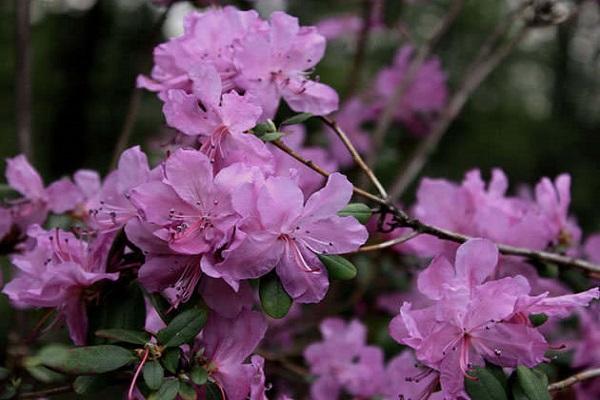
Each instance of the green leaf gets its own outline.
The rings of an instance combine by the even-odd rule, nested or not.
[[[180,382],[178,394],[184,400],[195,400],[197,399],[197,395],[195,389],[189,384],[184,382]]]
[[[195,365],[190,372],[190,377],[193,383],[197,385],[203,385],[207,382],[208,378],[208,373],[205,369],[198,365]]]
[[[318,257],[328,270],[329,277],[332,279],[343,280],[347,280],[354,279],[357,274],[357,269],[351,262],[344,258],[340,256],[336,255],[318,255]]]
[[[200,308],[192,308],[182,312],[171,321],[167,327],[158,332],[157,337],[160,343],[167,347],[177,347],[194,339],[200,331],[206,322],[207,318],[207,310]]]
[[[89,395],[94,394],[101,391],[111,385],[111,381],[108,376],[104,375],[97,375],[93,376],[80,376],[75,379],[73,383],[73,388],[75,392],[80,395]]]
[[[522,366],[518,366],[516,372],[516,384],[519,388],[517,392],[521,391],[527,400],[550,400],[551,398],[547,389],[548,381],[546,375],[536,370]]]
[[[175,379],[168,379],[170,380],[165,380],[159,390],[148,397],[149,400],[173,400],[177,395],[179,388],[179,381]]]
[[[6,368],[2,367],[0,367],[0,381],[6,380],[9,376],[10,375],[10,371]]]
[[[172,348],[169,348],[164,351],[161,358],[161,362],[164,368],[169,372],[173,374],[176,374],[179,365],[180,353],[180,349],[176,347]]]
[[[31,376],[35,379],[41,382],[46,383],[60,382],[65,380],[65,375],[61,374],[46,367],[41,365],[37,365],[35,366],[26,366],[26,369]]]
[[[12,384],[8,384],[1,388],[0,389],[0,400],[6,400],[14,398],[17,394],[17,388]]]
[[[277,128],[272,120],[268,120],[262,123],[258,124],[253,128],[253,132],[259,137],[267,133],[276,132]]]
[[[355,218],[362,224],[366,224],[369,220],[372,215],[371,208],[366,205],[362,203],[350,203],[336,214],[343,217],[347,216],[351,216]]]
[[[548,316],[547,315],[543,313],[538,313],[540,314],[531,314],[529,315],[529,319],[533,325],[534,327],[538,327],[542,325],[548,320]]]
[[[96,332],[96,336],[113,340],[118,342],[122,342],[126,343],[143,345],[151,341],[151,337],[148,333],[141,331],[137,331],[121,329],[106,329],[104,330],[100,330]]]
[[[144,381],[148,387],[152,390],[158,390],[162,385],[164,377],[164,371],[162,365],[156,360],[148,362],[144,365],[142,373],[143,375]]]
[[[313,117],[313,114],[305,112],[304,113],[300,113],[293,116],[283,121],[280,125],[281,126],[300,124]]]
[[[279,319],[286,316],[292,304],[292,299],[287,292],[286,292],[277,276],[273,274],[270,274],[260,279],[259,290],[259,295],[262,307],[265,313],[274,318]]]
[[[42,364],[59,371],[69,374],[83,375],[92,374],[99,374],[115,370],[124,366],[135,360],[135,357],[131,351],[121,347],[112,345],[103,345],[72,348],[67,348],[63,346],[54,345],[45,348],[40,351],[37,356]]]
[[[491,371],[486,368],[477,368],[473,371],[468,373],[476,378],[476,380],[465,378],[465,387],[472,400],[508,400],[507,394],[502,384]]]
[[[269,142],[277,140],[284,136],[284,133],[280,132],[270,132],[259,136],[260,139],[266,142]]]

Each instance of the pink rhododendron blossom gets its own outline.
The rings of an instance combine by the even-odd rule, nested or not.
[[[446,76],[441,66],[438,58],[434,57],[426,61],[416,73],[401,100],[395,115],[411,132],[421,135],[428,132],[431,123],[437,116],[446,104],[448,95],[446,83]],[[403,46],[396,54],[393,65],[379,72],[375,82],[377,100],[376,108],[383,109],[394,95],[398,87],[408,72],[414,50],[412,46]]]
[[[574,368],[588,368],[600,366],[600,305],[596,302],[587,310],[583,310],[577,314],[579,315],[580,330],[582,338],[576,345],[572,363]],[[600,394],[600,385],[597,379],[576,385],[577,399],[588,400],[597,399]]]
[[[224,391],[229,400],[244,400],[252,393],[252,400],[262,400],[264,393],[264,375],[262,371],[263,361],[261,357],[253,356],[250,363],[244,362],[254,351],[263,338],[267,328],[266,322],[260,313],[248,310],[241,313],[234,319],[223,318],[214,314],[210,315],[207,323],[195,345],[201,352],[202,362],[210,375]]]
[[[11,262],[19,269],[17,276],[4,287],[3,291],[17,307],[55,307],[65,319],[73,342],[80,345],[85,343],[87,331],[86,289],[102,280],[117,280],[118,273],[106,273],[106,259],[113,235],[100,235],[91,244],[78,238],[71,233],[57,229],[46,231],[34,224],[28,231],[28,235],[36,241],[34,249],[22,254],[13,255]]]
[[[412,215],[427,223],[474,237],[484,237],[499,243],[541,250],[561,244],[574,247],[578,244],[580,230],[568,216],[568,176],[562,176],[556,181],[560,189],[551,184],[550,180],[545,179],[538,183],[536,200],[507,195],[508,181],[502,170],[494,169],[489,184],[484,182],[478,169],[468,172],[460,185],[441,179],[426,178],[422,180],[417,191],[417,200],[412,209]],[[560,284],[548,279],[540,278],[535,270],[520,259],[501,257],[501,265],[496,272],[497,277],[519,274],[526,276],[535,294],[548,290],[557,295],[562,290]],[[399,251],[403,251],[418,255],[431,257],[442,254],[449,259],[453,259],[457,245],[428,235],[421,235],[407,243],[396,247]],[[394,235],[403,235],[407,230],[402,230]]]
[[[18,226],[21,231],[25,233],[29,225],[43,223],[49,211],[56,213],[62,213],[72,210],[82,199],[81,195],[75,184],[67,178],[61,179],[45,187],[41,177],[23,154],[7,160],[6,177],[9,186],[21,194],[23,198],[9,202],[9,207],[12,223]]]
[[[228,196],[215,182],[212,166],[207,156],[195,150],[180,149],[174,153],[165,161],[163,178],[159,181],[151,181],[136,187],[131,191],[131,199],[141,212],[143,219],[156,227],[154,235],[166,242],[171,250],[179,254],[198,255],[214,250],[225,244],[230,231],[235,223],[235,215]]]
[[[250,32],[268,29],[268,24],[260,19],[255,10],[241,11],[233,7],[229,6],[222,8],[212,8],[202,12],[192,12],[185,17],[184,24],[184,34],[158,46],[154,50],[154,66],[151,73],[151,77],[138,76],[138,86],[158,93],[162,99],[168,89],[183,89],[190,92],[192,88],[192,79],[197,67],[203,63],[209,63],[215,65],[218,70],[226,92],[235,87],[233,79],[238,73],[233,63],[235,43],[247,36]]]
[[[412,351],[406,350],[389,361],[385,371],[385,380],[382,386],[383,396],[385,400],[414,399],[443,400],[442,393],[440,392],[433,393],[436,389],[439,379],[439,374],[433,370],[417,362]]]
[[[311,344],[304,350],[304,358],[310,366],[310,372],[318,377],[311,387],[311,399],[316,400],[333,400],[338,399],[342,391],[358,397],[370,397],[380,393],[384,377],[384,367],[383,352],[379,348],[366,345],[366,327],[356,320],[347,323],[339,318],[328,318],[321,323],[320,330],[323,337],[323,341]]]
[[[138,214],[136,207],[131,203],[130,199],[133,189],[151,179],[151,172],[146,155],[141,150],[138,145],[124,151],[120,157],[117,169],[107,176],[99,190],[97,191],[95,177],[77,175],[78,186],[91,195],[85,206],[89,211],[90,219],[89,224],[103,232],[114,231],[119,229]]]
[[[188,94],[183,90],[171,90],[167,92],[165,103],[163,110],[168,124],[176,128],[187,135],[199,137],[202,143],[200,149],[218,169],[236,162],[241,162],[268,167],[271,161],[272,156],[262,141],[253,135],[243,133],[256,125],[262,110],[248,99],[249,95],[241,96],[234,91],[221,95],[222,87],[221,80],[218,73],[212,65],[205,65],[197,68],[193,77],[194,81],[192,93]]]
[[[205,272],[214,277],[222,277],[235,288],[239,280],[256,278],[265,274],[274,268],[286,290],[296,301],[305,303],[321,301],[329,285],[327,274],[317,255],[322,254],[341,254],[354,251],[368,239],[366,229],[352,217],[340,217],[335,214],[347,205],[352,195],[352,185],[343,175],[336,173],[330,176],[324,188],[311,195],[306,202],[300,188],[289,178],[271,177],[258,184],[248,183],[233,193],[232,204],[243,220],[238,227],[235,244],[222,252],[223,261],[209,266],[203,265]]]
[[[584,250],[586,256],[591,260],[595,262],[600,262],[600,234],[594,234],[587,239],[585,243]]]
[[[315,67],[325,53],[325,38],[319,34],[315,27],[300,27],[298,19],[282,12],[275,12],[271,15],[269,31],[251,32],[240,42],[233,61],[241,74],[236,80],[237,84],[256,96],[263,109],[263,117],[268,118],[274,115],[282,96],[292,110],[320,115],[329,114],[338,108],[338,96],[334,89],[326,85],[307,78],[307,71]]]
[[[472,239],[457,249],[454,266],[441,256],[435,258],[426,270],[419,275],[417,288],[434,302],[432,306],[414,310],[410,303],[404,303],[398,316],[393,319],[390,326],[391,335],[399,342],[415,349],[417,359],[440,373],[440,382],[445,396],[451,399],[467,396],[464,390],[464,376],[469,377],[469,370],[477,366],[484,366],[484,360],[505,367],[515,367],[522,364],[531,368],[544,360],[544,353],[548,348],[547,342],[537,329],[532,326],[527,317],[531,314],[544,313],[549,316],[565,316],[573,309],[587,305],[592,300],[600,296],[598,288],[573,295],[550,297],[545,293],[533,297],[529,296],[530,286],[522,276],[508,277],[497,280],[488,280],[494,273],[498,259],[498,250],[492,242],[484,239]]]
[[[194,84],[202,74],[201,66],[213,64],[222,82],[221,89],[225,93],[234,89],[243,92],[249,92],[262,108],[262,119],[273,117],[282,96],[293,110],[322,115],[335,111],[338,106],[338,95],[332,88],[319,82],[308,79],[308,73],[323,57],[325,49],[325,38],[313,27],[301,27],[297,19],[282,12],[274,12],[268,22],[260,19],[255,11],[240,11],[232,7],[210,9],[202,13],[192,13],[186,17],[184,24],[184,35],[158,46],[154,53],[155,64],[150,78],[142,76],[138,78],[138,86],[158,92],[161,99],[167,101],[169,89],[180,89],[189,94],[194,90]],[[212,83],[202,83],[209,87],[214,87]]]

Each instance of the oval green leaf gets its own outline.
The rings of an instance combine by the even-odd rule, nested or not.
[[[465,378],[465,387],[472,400],[508,400],[508,397],[502,384],[491,371],[486,368],[478,368],[468,373],[476,378],[476,380]]]
[[[286,316],[293,302],[292,299],[283,287],[279,279],[274,274],[270,274],[260,279],[259,290],[259,295],[262,307],[265,313],[273,318],[279,319]]]
[[[180,354],[180,348],[169,348],[164,351],[161,358],[161,362],[164,368],[169,372],[175,375],[179,366]]]
[[[111,345],[100,345],[94,346],[71,348],[67,348],[63,346],[50,346],[41,350],[37,356],[42,364],[51,368],[68,374],[85,375],[100,374],[118,369],[130,363],[136,359],[133,352],[122,347]]]
[[[355,218],[362,224],[366,224],[369,220],[371,218],[372,214],[371,208],[366,205],[362,203],[350,203],[336,214],[343,217],[350,216]]]
[[[96,336],[113,340],[115,341],[133,344],[144,345],[150,341],[151,337],[148,333],[141,331],[137,331],[121,329],[106,329],[102,330],[96,331]]]
[[[195,365],[192,369],[190,373],[190,377],[193,383],[197,385],[203,385],[207,382],[208,378],[208,373],[205,369],[198,365]]]
[[[171,321],[167,327],[158,332],[157,337],[160,343],[167,347],[177,347],[181,345],[192,341],[197,335],[203,327],[207,319],[207,310],[200,308],[192,308],[182,312]]]
[[[164,371],[162,366],[156,359],[145,364],[142,372],[144,381],[148,387],[152,390],[158,390],[162,385],[164,377]]]
[[[550,400],[551,398],[547,388],[548,384],[548,380],[546,375],[539,371],[522,366],[518,366],[516,371],[517,383],[521,390],[523,395],[529,400]]]
[[[147,398],[150,400],[171,400],[175,399],[178,393],[179,387],[179,381],[175,379],[169,379],[164,381],[162,385],[158,391],[152,394]]]
[[[293,125],[300,124],[313,117],[313,114],[305,112],[303,112],[295,115],[283,121],[280,125],[280,126]]]
[[[340,256],[336,255],[318,255],[318,257],[325,266],[331,279],[343,280],[347,280],[354,279],[357,274],[357,269],[351,262],[344,258]]]

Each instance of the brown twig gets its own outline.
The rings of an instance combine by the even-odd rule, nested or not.
[[[394,182],[390,191],[391,198],[395,199],[402,195],[408,187],[418,175],[437,146],[451,124],[462,110],[467,101],[472,94],[489,75],[526,35],[530,28],[525,25],[508,41],[497,49],[494,53],[477,64],[466,69],[471,73],[466,74],[460,87],[452,97],[442,114],[428,135],[417,147],[415,151]]]
[[[319,166],[311,160],[306,159],[298,153],[292,149],[280,140],[270,142],[275,146],[289,155],[298,161],[321,175],[325,177],[329,177],[330,173]],[[368,192],[355,186],[353,188],[354,193],[358,195],[371,200],[375,202],[379,202],[380,198],[379,197]]]
[[[135,82],[128,102],[128,108],[126,114],[117,142],[113,151],[112,161],[111,159],[110,169],[116,168],[120,155],[126,148],[136,122],[140,106],[142,93],[140,89],[137,88]],[[151,38],[148,42],[149,46],[147,47],[152,47],[158,39],[162,27],[174,2],[170,2],[167,6],[165,10],[152,28],[152,33]],[[138,70],[141,70],[144,63],[144,56],[138,60]],[[142,53],[145,57],[147,54],[151,54],[150,48]]]
[[[548,386],[548,390],[549,392],[562,390],[582,381],[595,378],[600,377],[600,368],[594,368],[596,369],[591,369],[580,372],[561,381],[553,383]]]
[[[354,193],[362,196],[380,205],[381,207],[381,212],[393,215],[397,228],[401,227],[410,228],[422,234],[428,234],[443,240],[451,241],[457,243],[463,243],[474,238],[472,237],[424,223],[417,219],[411,217],[402,210],[395,206],[391,200],[379,197],[354,186]],[[522,257],[527,259],[553,263],[565,267],[572,267],[577,268],[591,275],[600,277],[600,265],[589,262],[585,260],[549,252],[530,249],[502,244],[497,244],[500,253],[505,255]],[[326,177],[329,176],[329,172],[326,171],[312,161],[307,160],[280,141],[272,141],[274,145],[303,164]]]
[[[361,168],[380,194],[383,199],[387,199],[388,195],[385,189],[377,177],[360,155],[350,140],[347,136],[335,121],[321,115],[320,119],[339,137],[351,155],[356,164]]]
[[[15,0],[16,16],[16,36],[15,40],[16,48],[16,125],[17,135],[20,151],[26,155],[29,159],[33,158],[32,127],[31,116],[32,112],[31,105],[31,92],[32,88],[31,75],[30,18],[30,0]]]
[[[294,373],[303,378],[310,376],[310,372],[305,368],[290,361],[284,356],[280,356],[265,350],[260,349],[255,352],[264,358],[264,359],[281,364],[284,368]]]
[[[358,253],[376,251],[395,246],[399,244],[404,243],[420,235],[420,232],[415,230],[407,234],[394,239],[389,240],[384,242],[371,245],[362,246],[355,252]]]
[[[374,131],[372,146],[366,157],[368,165],[374,165],[378,154],[383,144],[387,132],[392,122],[401,100],[412,83],[417,73],[425,61],[429,56],[441,37],[445,34],[460,13],[464,4],[464,0],[454,0],[451,7],[445,16],[436,27],[427,41],[421,46],[416,55],[410,63],[406,73],[402,78],[400,83],[386,105],[379,119]]]
[[[36,399],[67,393],[74,391],[71,385],[63,386],[31,392],[23,393],[17,398],[22,399]]]
[[[358,87],[360,87],[361,75],[364,64],[372,23],[373,7],[372,0],[362,0],[362,24],[360,32],[358,34],[356,44],[356,50],[351,70],[349,74],[346,97],[351,97]]]

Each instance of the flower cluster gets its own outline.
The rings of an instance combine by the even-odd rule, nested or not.
[[[464,390],[464,377],[470,378],[469,371],[476,367],[483,367],[486,361],[503,367],[534,366],[545,360],[544,355],[549,346],[543,336],[530,322],[529,315],[541,314],[564,317],[573,309],[588,305],[592,300],[600,297],[600,292],[597,287],[578,294],[550,297],[547,292],[532,297],[527,279],[519,275],[494,280],[489,278],[494,275],[498,260],[498,250],[493,243],[485,239],[472,239],[458,248],[453,266],[444,256],[436,257],[425,271],[420,273],[417,282],[419,290],[433,302],[431,306],[413,310],[411,304],[406,302],[402,305],[399,315],[393,319],[390,325],[390,334],[399,342],[415,349],[417,360],[439,372],[442,391],[449,398],[469,397]]]
[[[233,6],[188,14],[184,23],[185,31],[183,35],[157,47],[154,52],[155,64],[151,77],[139,77],[138,86],[158,92],[166,107],[186,95],[196,96],[211,113],[214,99],[211,95],[235,91],[245,93],[244,98],[236,100],[244,105],[248,101],[261,107],[258,117],[263,120],[274,116],[282,97],[293,110],[321,115],[329,114],[338,108],[338,95],[332,88],[309,78],[309,73],[323,57],[325,49],[325,38],[313,27],[301,27],[296,18],[281,12],[273,13],[269,21],[262,20],[255,11],[239,11]],[[214,78],[206,67],[213,67],[220,79]],[[240,107],[239,114],[246,114]],[[248,113],[254,115],[254,108]]]
[[[51,308],[66,323],[72,342],[79,346],[110,342],[103,350],[125,353],[124,358],[91,366],[69,360],[76,352],[50,360],[52,369],[67,373],[83,367],[82,376],[111,372],[135,363],[127,399],[140,399],[171,390],[164,398],[209,398],[209,387],[217,387],[222,398],[233,400],[266,400],[265,353],[256,349],[269,334],[266,347],[281,347],[300,359],[293,342],[308,320],[318,322],[322,318],[307,318],[305,304],[321,303],[329,290],[330,278],[348,279],[356,275],[356,267],[339,255],[388,247],[398,241],[361,248],[369,238],[368,230],[352,215],[369,216],[373,210],[362,204],[349,205],[354,192],[360,192],[342,173],[323,173],[351,165],[352,159],[341,142],[331,139],[328,151],[305,144],[305,127],[296,123],[309,115],[298,115],[276,126],[281,99],[294,111],[323,116],[337,111],[336,121],[361,153],[372,151],[366,124],[374,123],[403,88],[394,117],[416,135],[426,134],[447,101],[446,77],[437,58],[426,59],[405,88],[403,82],[409,72],[413,47],[400,47],[392,65],[378,72],[368,93],[347,99],[339,110],[336,90],[309,77],[325,52],[325,28],[301,26],[296,18],[279,11],[264,20],[254,11],[215,7],[186,16],[183,35],[155,47],[152,73],[138,78],[138,86],[157,93],[167,124],[184,137],[153,164],[138,145],[122,152],[117,167],[102,179],[96,171],[80,170],[47,186],[23,154],[7,160],[6,180],[16,196],[0,204],[0,253],[8,255],[15,268],[2,290],[16,309]],[[524,190],[517,196],[507,196],[508,178],[496,169],[487,185],[475,169],[459,184],[439,179],[423,179],[410,214],[425,224],[474,237],[461,245],[422,233],[393,249],[430,265],[419,273],[411,293],[378,296],[378,306],[394,314],[388,331],[397,342],[410,348],[386,361],[383,348],[367,344],[367,327],[355,319],[324,318],[320,325],[322,340],[306,347],[302,354],[314,377],[309,394],[313,400],[337,399],[346,394],[360,399],[470,399],[463,379],[474,379],[474,370],[489,363],[505,368],[534,367],[546,360],[548,325],[539,329],[532,316],[552,317],[552,324],[577,310],[584,337],[575,345],[574,368],[598,364],[599,322],[597,304],[588,311],[579,310],[600,297],[598,287],[574,294],[565,284],[540,275],[531,260],[499,255],[497,243],[600,261],[598,234],[581,244],[581,230],[569,214],[571,177],[543,178],[532,191]],[[128,296],[138,292],[140,317],[126,326],[98,326],[92,316],[110,292],[125,289]],[[379,229],[390,223],[393,233],[381,232],[384,237],[411,233],[389,214],[400,213],[383,197],[362,193],[378,202]],[[369,312],[368,297],[358,290],[349,304],[364,315]],[[597,398],[597,384],[577,389],[582,398]],[[42,356],[24,359],[25,367],[47,362]],[[283,319],[271,323],[256,309],[259,302],[266,314]],[[370,24],[382,28],[381,14],[375,11]],[[305,158],[303,165],[279,150],[288,147],[296,158]],[[329,21],[329,36],[337,36],[335,21]],[[270,361],[288,365],[287,355]],[[63,213],[62,222],[47,217]],[[70,361],[64,372],[58,363]],[[279,398],[288,399],[286,387]]]

